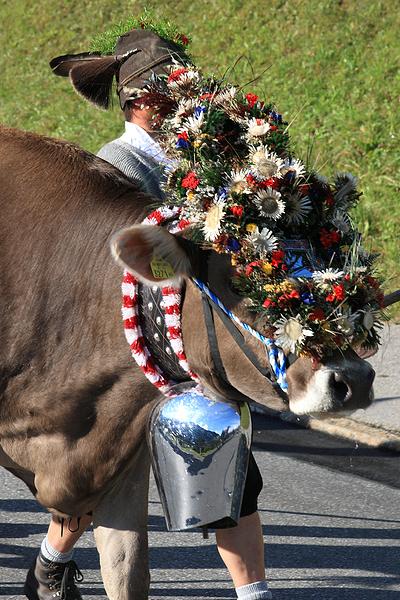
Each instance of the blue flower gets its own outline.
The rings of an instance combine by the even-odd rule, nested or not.
[[[201,114],[206,112],[206,107],[202,106],[197,106],[199,107],[196,107],[194,112],[195,116],[195,117],[199,117]]]
[[[308,305],[312,305],[315,304],[315,301],[311,293],[309,292],[304,292],[301,296],[301,298],[302,302]]]
[[[229,250],[233,252],[237,252],[239,251],[241,247],[239,242],[234,238],[229,238],[227,244],[228,251]]]
[[[179,138],[176,143],[176,147],[178,148],[185,149],[189,147],[189,142],[182,138]]]
[[[219,199],[223,199],[223,200],[227,198],[228,194],[227,188],[223,187],[219,187],[221,188],[218,188],[218,193],[217,191],[218,197]]]
[[[282,115],[274,111],[271,111],[270,115],[274,121],[278,123],[282,123]]]

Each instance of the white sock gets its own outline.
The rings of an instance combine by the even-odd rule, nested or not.
[[[65,563],[71,560],[74,552],[74,549],[73,549],[66,553],[60,552],[53,548],[48,539],[47,534],[42,542],[41,547],[41,553],[44,558],[48,561],[58,563]]]
[[[272,595],[271,591],[269,591],[267,582],[264,580],[241,586],[235,589],[237,596],[239,600],[272,600]]]

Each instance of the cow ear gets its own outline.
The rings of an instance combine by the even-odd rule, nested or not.
[[[181,279],[191,275],[191,262],[183,247],[174,236],[161,227],[148,225],[136,225],[116,233],[111,240],[111,249],[114,259],[141,281],[146,284],[162,286],[179,284]]]
[[[120,62],[116,56],[103,56],[96,54],[85,53],[76,55],[66,55],[54,58],[49,64],[55,74],[59,76],[69,76],[72,84],[76,91],[86,99],[100,108],[107,109],[109,105],[111,88],[113,79],[120,66]]]
[[[86,53],[74,54],[68,54],[59,56],[54,58],[50,61],[49,65],[55,75],[59,76],[68,77],[70,72],[73,67],[78,65],[90,62],[92,63],[95,60],[102,58],[102,54],[96,53],[84,52]]]

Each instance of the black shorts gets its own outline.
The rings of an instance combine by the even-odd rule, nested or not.
[[[252,452],[250,454],[248,468],[240,515],[242,517],[250,515],[257,511],[258,506],[257,503],[258,497],[262,489],[263,485],[262,477]]]

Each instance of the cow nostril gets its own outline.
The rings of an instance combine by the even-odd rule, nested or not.
[[[349,385],[345,380],[343,376],[340,372],[335,372],[331,374],[330,382],[330,386],[334,393],[335,399],[342,403],[347,402],[350,398],[352,394],[351,389]]]

